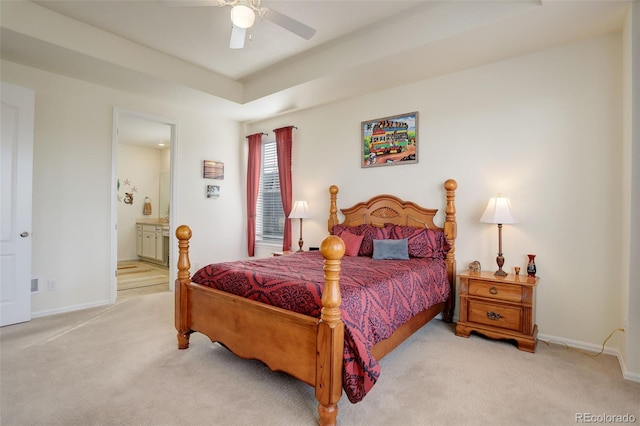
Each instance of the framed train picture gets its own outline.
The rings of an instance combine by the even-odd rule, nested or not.
[[[418,162],[418,111],[361,122],[361,167],[365,168],[381,166],[405,164],[413,164]]]

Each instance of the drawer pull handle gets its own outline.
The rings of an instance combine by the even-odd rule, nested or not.
[[[489,291],[491,295],[496,295],[498,292],[497,288],[494,286],[495,287],[491,287]]]
[[[488,311],[490,312],[487,312],[487,317],[491,320],[498,320],[504,317],[500,314],[492,311]]]

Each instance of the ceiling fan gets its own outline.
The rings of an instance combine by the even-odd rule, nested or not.
[[[231,18],[232,28],[229,47],[233,49],[240,49],[244,47],[247,30],[252,27],[255,21],[256,14],[265,19],[307,40],[308,40],[315,34],[316,30],[288,16],[266,7],[262,7],[262,0],[217,0],[217,2],[213,0],[159,0],[160,3],[169,6],[209,6],[216,5],[220,7],[231,6]]]

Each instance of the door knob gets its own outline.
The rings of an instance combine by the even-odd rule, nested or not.
[[[25,231],[21,233],[20,236],[20,237],[25,238],[29,236],[29,233],[26,231]]]

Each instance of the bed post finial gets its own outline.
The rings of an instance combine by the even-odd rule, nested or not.
[[[342,375],[344,340],[344,324],[341,319],[341,296],[339,282],[341,260],[345,252],[345,246],[343,241],[339,236],[330,235],[322,241],[320,251],[324,258],[324,288],[322,294],[322,302],[321,319],[318,325],[317,338],[316,378],[315,392],[318,403],[318,411],[320,418],[320,424],[324,426],[335,425],[338,412],[337,404],[342,394]]]
[[[457,182],[452,179],[448,179],[444,185],[446,192],[445,226],[444,227],[445,236],[448,242],[451,246],[451,249],[448,254],[447,258],[455,259],[455,240],[457,236],[456,214],[455,199],[455,192],[457,188]]]
[[[457,188],[457,182],[453,179],[449,179],[443,184],[446,191],[446,204],[444,230],[445,238],[451,247],[446,256],[447,275],[450,286],[450,295],[443,313],[443,320],[450,323],[453,319],[455,304],[456,272],[455,243],[457,235],[456,210],[455,203],[455,192]]]
[[[340,265],[346,249],[343,240],[337,236],[330,235],[322,241],[320,249],[324,259],[324,269],[325,285],[322,294],[322,302],[321,319],[332,327],[341,320],[341,313],[340,309],[341,301],[341,296],[339,284]]]
[[[190,262],[188,253],[189,245],[189,240],[192,235],[191,229],[185,225],[181,225],[176,230],[175,234],[178,240],[179,251],[178,258],[178,273],[176,281],[175,296],[175,326],[177,331],[178,345],[178,349],[187,349],[189,344],[190,330],[188,325],[187,292],[186,286],[190,281]]]
[[[330,212],[328,223],[328,230],[331,235],[333,227],[339,223],[337,215],[337,196],[339,189],[337,185],[333,185],[329,188],[330,196]]]
[[[178,280],[188,282],[190,278],[189,275],[190,262],[188,253],[189,245],[189,240],[192,236],[192,232],[190,228],[185,225],[180,225],[176,230],[176,236],[178,240],[179,251],[178,264]]]

